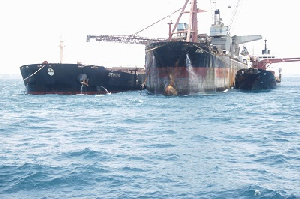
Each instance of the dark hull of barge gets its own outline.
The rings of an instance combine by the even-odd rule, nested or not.
[[[20,68],[27,94],[41,95],[42,94],[62,94],[66,95],[85,94],[89,95],[113,93],[137,90],[141,89],[141,86],[145,80],[145,74],[144,69],[130,68],[106,68],[102,66],[89,65],[73,64],[45,63],[47,64],[34,64],[21,66]]]
[[[243,69],[238,71],[236,75],[235,82],[235,89],[246,90],[258,90],[271,89],[275,89],[281,78],[277,81],[276,79],[274,71],[270,71],[262,69],[252,68],[248,68],[250,69]]]

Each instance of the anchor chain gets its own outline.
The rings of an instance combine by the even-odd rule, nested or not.
[[[27,77],[22,80],[25,81],[35,75],[47,65],[43,65],[43,66],[33,73]]]

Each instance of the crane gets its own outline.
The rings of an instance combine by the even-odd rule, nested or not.
[[[87,42],[90,42],[91,39],[95,39],[97,41],[104,41],[121,43],[132,44],[141,44],[146,45],[150,43],[162,41],[166,41],[168,39],[162,38],[149,38],[138,36],[138,34],[149,28],[162,21],[181,10],[181,8],[176,10],[172,13],[155,22],[150,25],[149,25],[141,30],[136,32],[136,33],[129,35],[87,35]]]
[[[95,39],[97,41],[104,41],[121,43],[132,44],[141,44],[146,45],[153,42],[165,41],[167,39],[161,38],[148,38],[135,35],[87,35],[87,42],[90,42],[91,39]]]
[[[232,16],[229,26],[228,31],[229,33],[234,23],[234,21],[237,15],[239,8],[240,4],[241,6],[242,0],[238,0],[232,14]]]
[[[183,8],[180,8],[176,10],[172,13],[168,15],[137,32],[131,35],[87,35],[87,41],[88,43],[91,39],[95,39],[97,41],[103,41],[123,43],[132,44],[140,44],[147,45],[154,42],[167,41],[173,40],[172,36],[176,34],[183,34],[187,36],[184,38],[176,38],[176,40],[184,40],[188,42],[196,42],[198,39],[197,13],[204,12],[206,11],[197,8],[197,1],[195,0],[186,0],[184,5]],[[165,19],[171,16],[180,11],[181,11],[179,16],[172,30],[171,27],[172,22],[167,24],[169,24],[169,38],[149,38],[138,36],[139,33],[151,27]],[[186,13],[190,14],[189,23],[190,21],[188,28],[185,29],[180,31],[176,30],[178,27],[179,21],[181,17],[181,16]],[[185,11],[186,8],[189,1],[191,5],[190,11]]]

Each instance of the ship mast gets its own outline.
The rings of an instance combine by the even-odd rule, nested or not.
[[[172,38],[172,35],[176,33],[175,31],[179,23],[181,16],[185,13],[185,9],[187,5],[187,4],[189,1],[190,0],[186,0],[186,1],[183,7],[182,8],[182,9],[178,18],[177,19],[177,20],[173,28],[172,32],[169,36],[169,40],[173,39]]]
[[[60,42],[60,46],[59,44],[60,50],[60,65],[63,61],[63,53],[64,43],[63,45],[64,42],[61,38]]]
[[[192,0],[191,5],[190,13],[190,17],[189,26],[186,39],[186,42],[190,42],[190,39],[192,39],[192,42],[197,42],[198,38],[198,26],[197,15],[198,11],[197,4],[197,0]]]
[[[197,14],[201,12],[206,12],[203,10],[201,10],[197,8],[197,0],[191,0],[191,4],[190,11],[185,11],[187,5],[190,0],[186,0],[186,1],[176,22],[173,28],[172,32],[169,36],[169,40],[172,40],[172,35],[176,34],[177,33],[186,33],[186,39],[185,37],[186,42],[197,42],[198,40],[198,25]],[[182,31],[177,31],[176,33],[176,27],[177,29],[181,16],[186,13],[188,13],[190,14],[189,19],[189,24],[187,29]]]

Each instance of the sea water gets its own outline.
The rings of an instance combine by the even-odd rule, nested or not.
[[[157,95],[150,95],[143,91],[126,92],[108,95],[26,95],[21,76],[9,76],[1,75],[0,92],[0,197],[4,199],[17,198],[27,199],[38,198],[42,199],[55,198],[209,198],[300,198],[300,76],[284,77],[278,89],[255,92],[244,92],[233,90],[226,92],[200,93],[192,96],[169,97]]]

